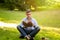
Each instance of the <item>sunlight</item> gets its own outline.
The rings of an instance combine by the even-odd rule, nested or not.
[[[6,27],[11,27],[16,28],[18,24],[11,23],[7,23],[0,21],[0,27],[3,27],[1,28]]]
[[[60,2],[60,0],[55,0],[56,2]]]

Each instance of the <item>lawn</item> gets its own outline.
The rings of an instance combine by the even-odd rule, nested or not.
[[[52,27],[60,27],[60,10],[49,10],[45,11],[38,11],[32,12],[32,16],[36,19],[39,25],[47,26]],[[25,16],[25,12],[19,11],[15,11],[3,10],[0,9],[0,21],[2,21],[12,23],[20,23],[21,21]]]
[[[51,27],[56,28],[54,27],[59,28],[60,28],[60,10],[47,10],[45,11],[38,11],[32,12],[32,16],[37,20],[38,24],[44,27],[47,26],[47,27]],[[21,21],[25,16],[25,10],[24,12],[20,11],[12,11],[0,9],[0,21],[2,21],[8,23],[14,23],[19,24]],[[12,28],[8,28],[4,27],[5,28],[0,28],[0,40],[21,40],[23,39],[19,39],[20,34],[19,33],[17,30],[17,29]],[[34,39],[36,40],[40,40],[42,36],[43,38],[43,36],[49,39],[50,40],[60,40],[60,30],[55,30],[51,29],[53,30],[41,29],[41,31],[36,35]],[[24,38],[23,40],[25,40]]]
[[[10,28],[3,27],[5,28],[0,28],[0,40],[27,40],[25,39],[20,39],[19,37],[20,35],[18,31],[16,30],[18,29]],[[49,39],[50,40],[60,40],[60,30],[57,31],[53,30],[48,30],[44,29],[42,30],[36,35],[34,39],[37,40],[39,40],[43,37],[45,37]]]

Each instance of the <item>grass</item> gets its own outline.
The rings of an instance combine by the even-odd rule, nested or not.
[[[20,22],[20,20],[25,16],[21,16],[25,14],[22,14],[25,12],[21,12],[17,11],[18,12],[12,11],[4,11],[4,13],[2,9],[0,12],[0,21],[9,22],[15,23]]]
[[[49,10],[45,11],[40,11],[32,12],[32,16],[36,19],[39,25],[47,26],[52,27],[60,27],[60,10]],[[2,21],[12,23],[20,23],[21,21],[25,16],[25,12],[19,11],[12,11],[0,9],[0,21]]]
[[[32,16],[36,19],[39,25],[41,25],[51,27],[55,27],[60,28],[60,10],[49,10],[47,11],[40,11],[32,12]],[[0,21],[11,23],[20,23],[23,18],[25,17],[25,12],[19,11],[12,11],[0,9]],[[17,30],[17,29],[12,28],[8,28],[4,27],[5,28],[0,28],[0,40],[21,40],[23,39],[19,39],[20,34],[19,33]],[[56,31],[58,30],[51,30],[41,29],[41,31],[35,36],[35,40],[40,40],[42,38],[40,37],[44,37],[43,36],[48,38],[50,40],[60,40],[60,30]],[[24,38],[23,40],[25,40]]]
[[[10,29],[8,30],[7,28],[1,29],[0,27],[0,40],[18,40],[19,39],[18,36],[18,32],[14,29]]]
[[[19,39],[20,34],[19,33],[17,30],[18,29],[9,28],[3,27],[5,28],[0,28],[0,40],[27,40],[25,39]],[[51,30],[42,29],[35,37],[34,39],[36,40],[40,40],[43,36],[49,39],[50,40],[60,40],[60,29],[59,31]]]

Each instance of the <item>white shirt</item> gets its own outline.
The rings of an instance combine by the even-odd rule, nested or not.
[[[31,22],[33,23],[35,27],[38,27],[37,21],[33,18],[31,18]],[[30,29],[35,29],[33,26],[31,27],[29,27],[25,28],[29,30]],[[27,20],[27,18],[23,18],[25,19],[21,20],[26,22]],[[23,27],[25,26],[23,25],[21,21],[20,26]]]

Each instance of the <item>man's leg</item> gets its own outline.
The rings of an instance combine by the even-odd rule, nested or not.
[[[29,35],[32,37],[34,37],[40,30],[39,26],[38,28],[37,26]]]
[[[34,40],[34,38],[33,38],[40,30],[39,26],[38,28],[37,26],[34,30],[30,30],[32,31],[28,34],[28,37],[30,37],[30,40]]]
[[[22,37],[25,37],[27,35],[25,31],[23,30],[25,29],[20,26],[17,26],[18,31],[20,32]]]

